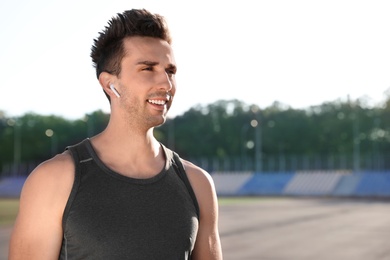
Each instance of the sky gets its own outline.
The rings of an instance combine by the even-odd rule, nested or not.
[[[178,68],[177,79],[177,92],[169,116],[174,117],[199,104],[206,105],[219,100],[238,99],[247,104],[255,104],[262,108],[268,107],[276,101],[293,108],[305,108],[339,100],[364,98],[369,105],[380,105],[390,94],[390,1],[336,0],[277,0],[261,1],[243,0],[237,1],[221,0],[175,1],[143,0],[137,1],[69,0],[65,1],[51,0],[0,0],[0,109],[9,117],[22,115],[29,112],[45,115],[56,115],[71,119],[78,119],[99,109],[109,113],[109,104],[95,76],[95,72],[89,55],[93,40],[115,14],[131,8],[145,8],[166,18],[173,38],[173,48]]]

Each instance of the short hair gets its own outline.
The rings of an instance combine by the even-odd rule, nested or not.
[[[118,76],[121,71],[121,62],[125,54],[123,40],[128,37],[135,36],[141,36],[158,38],[167,41],[170,45],[172,41],[168,27],[164,17],[158,14],[154,14],[144,9],[133,9],[119,13],[109,21],[107,26],[105,28],[94,41],[90,55],[92,59],[93,65],[96,69],[96,73],[97,79],[102,72],[106,72]]]

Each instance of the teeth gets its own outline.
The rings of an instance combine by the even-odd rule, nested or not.
[[[166,101],[164,100],[149,100],[147,101],[153,104],[161,105],[165,105]]]

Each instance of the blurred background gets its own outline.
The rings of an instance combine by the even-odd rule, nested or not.
[[[197,1],[193,3],[148,0],[140,1],[74,1],[0,1],[0,24],[2,39],[0,43],[0,149],[0,198],[18,200],[24,180],[39,163],[64,150],[66,146],[74,144],[103,130],[108,122],[109,105],[98,84],[89,56],[93,40],[114,14],[130,8],[145,8],[165,16],[173,36],[173,46],[179,70],[177,76],[178,90],[167,123],[155,129],[157,139],[173,150],[207,170],[214,179],[219,197],[307,197],[344,199],[349,198],[371,200],[390,198],[390,37],[390,3],[386,1],[343,0],[313,1],[306,0],[246,1]],[[0,205],[0,226],[11,229],[17,207],[14,203]],[[0,237],[0,246],[6,244],[8,237]]]
[[[387,1],[284,1],[205,1],[189,4],[176,1],[113,1],[108,5],[103,1],[56,1],[40,0],[32,2],[27,0],[18,2],[1,1],[0,6],[0,25],[4,39],[0,44],[0,71],[2,79],[0,101],[0,178],[25,177],[40,162],[63,150],[67,146],[102,131],[107,123],[109,107],[96,79],[89,55],[93,40],[115,14],[129,8],[145,8],[165,16],[174,39],[173,46],[179,69],[177,75],[178,91],[167,123],[156,129],[156,137],[162,142],[207,170],[216,178],[218,191],[225,194],[246,193],[262,194],[257,185],[266,183],[251,178],[279,178],[277,194],[284,192],[289,183],[302,174],[320,172],[336,178],[332,183],[336,186],[352,176],[356,186],[368,174],[386,173],[389,169],[390,119],[390,54],[389,17],[390,5]],[[253,190],[240,187],[225,189],[237,173],[247,173],[239,183],[255,183]],[[219,177],[234,172],[233,177]]]

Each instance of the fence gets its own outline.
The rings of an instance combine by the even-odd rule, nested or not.
[[[359,155],[332,154],[327,156],[313,155],[287,155],[281,154],[277,156],[262,155],[260,160],[255,161],[253,157],[226,157],[222,159],[216,158],[190,158],[188,159],[209,172],[218,171],[238,171],[243,172],[247,171],[266,172],[288,172],[326,170],[344,170],[357,172],[362,171],[383,171],[390,170],[390,153],[375,155],[371,154]],[[9,177],[26,176],[39,164],[36,162],[29,162],[16,165],[12,164],[13,163],[4,165],[0,173],[0,177]]]
[[[371,154],[359,155],[332,154],[327,156],[315,155],[286,155],[282,154],[277,156],[271,156],[263,155],[260,160],[255,161],[253,157],[226,157],[222,159],[216,158],[190,158],[191,161],[210,172],[217,171],[245,171],[268,172],[284,172],[299,171],[322,170],[352,170],[356,172],[363,170],[381,171],[390,170],[390,154],[385,154],[375,155]]]

